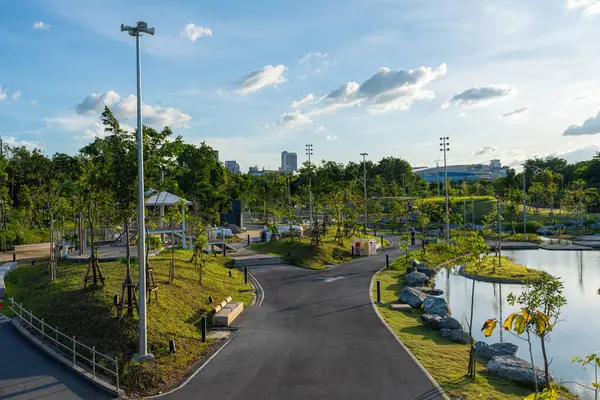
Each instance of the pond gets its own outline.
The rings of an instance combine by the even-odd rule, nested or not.
[[[600,251],[590,251],[520,250],[518,251],[503,251],[502,254],[525,266],[545,271],[556,277],[560,277],[564,284],[564,294],[567,299],[567,304],[562,311],[562,321],[557,323],[547,346],[549,357],[553,360],[550,369],[556,380],[562,382],[583,399],[593,399],[593,392],[578,385],[592,386],[594,372],[593,366],[583,368],[578,364],[570,364],[575,355],[584,356],[600,350],[600,296],[598,292],[600,288]],[[484,282],[475,282],[474,338],[492,344],[502,340],[519,345],[517,356],[530,361],[526,342],[497,327],[491,338],[485,338],[480,328],[486,319],[495,317],[500,320],[519,308],[507,305],[506,296],[511,292],[518,294],[524,289],[521,285],[509,284],[495,284]],[[444,290],[444,296],[449,303],[454,317],[460,321],[466,330],[469,312],[472,281],[459,275],[456,269],[452,271],[442,270],[435,276],[435,287]],[[539,341],[534,342],[533,351],[536,366],[543,367]]]

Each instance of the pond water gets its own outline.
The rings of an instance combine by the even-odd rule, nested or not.
[[[577,355],[582,357],[600,350],[600,294],[600,251],[570,251],[520,250],[518,251],[503,251],[502,254],[522,265],[545,271],[556,277],[560,277],[564,284],[564,294],[567,299],[567,304],[562,311],[562,319],[551,334],[547,347],[548,354],[552,361],[550,369],[556,380],[562,382],[583,399],[593,399],[593,392],[580,386],[578,383],[590,386],[594,379],[593,365],[583,368],[578,364],[571,364],[572,358]],[[506,296],[511,292],[517,294],[525,290],[521,285],[509,284],[495,284],[484,282],[475,282],[474,329],[474,338],[490,344],[505,340],[519,346],[517,356],[529,361],[530,359],[526,342],[497,327],[492,336],[486,339],[480,329],[486,319],[494,317],[502,321],[511,313],[519,308],[507,305]],[[460,321],[466,331],[469,312],[472,281],[459,275],[455,269],[451,271],[442,270],[435,276],[435,287],[444,290],[444,296],[450,305],[453,317]],[[538,339],[533,346],[535,364],[540,368],[543,363]]]

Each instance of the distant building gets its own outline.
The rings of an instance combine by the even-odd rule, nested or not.
[[[249,174],[253,176],[263,176],[265,172],[264,168],[261,170],[260,171],[258,166],[251,166],[253,167],[249,167]]]
[[[214,152],[216,156],[217,161],[219,161],[219,152],[218,150],[214,150]]]
[[[455,165],[447,165],[448,179],[451,181],[474,181],[479,179],[484,180],[494,180],[506,176],[507,168],[502,166],[500,160],[494,159],[496,160],[491,160],[489,165],[479,164]],[[437,182],[439,180],[443,183],[445,173],[443,165],[438,167],[413,169],[413,173],[420,175],[426,182]]]
[[[234,160],[230,160],[232,161],[225,161],[225,167],[233,174],[239,174],[240,172],[240,167],[238,163]]]
[[[295,152],[291,152],[283,151],[281,154],[281,171],[284,172],[297,172],[298,168],[297,167],[297,155]]]

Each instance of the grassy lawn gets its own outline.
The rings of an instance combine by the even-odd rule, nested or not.
[[[228,258],[207,256],[202,285],[198,282],[198,273],[189,262],[192,252],[188,250],[176,250],[175,280],[172,284],[168,283],[170,252],[166,251],[150,260],[158,288],[158,302],[152,297],[152,301],[148,306],[148,333],[149,351],[157,357],[154,362],[139,364],[130,360],[137,347],[137,315],[117,319],[112,303],[114,294],[121,295],[121,286],[125,273],[125,265],[118,262],[102,263],[101,268],[106,280],[106,287],[81,289],[88,264],[61,262],[58,267],[58,280],[50,282],[45,263],[21,266],[7,278],[8,294],[50,324],[56,326],[69,336],[75,335],[79,340],[106,354],[118,357],[121,370],[121,384],[127,391],[140,395],[152,394],[174,385],[216,345],[215,341],[201,342],[200,317],[208,314],[214,305],[207,302],[211,294],[216,304],[231,295],[235,301],[251,302],[253,295],[252,287],[243,283],[243,274],[236,270],[231,270],[232,277],[227,276],[230,270],[225,267]],[[170,355],[168,343],[169,339],[175,339],[177,352]],[[133,271],[133,279],[137,281],[137,265]]]
[[[357,237],[366,237],[375,238],[370,236],[358,235],[351,238],[344,238],[341,245],[334,239],[335,235],[335,227],[330,227],[327,234],[322,236],[322,246],[318,248],[311,245],[310,231],[304,238],[300,240],[294,239],[294,241],[288,239],[254,244],[249,247],[259,252],[271,254],[283,257],[288,263],[311,269],[324,269],[327,265],[343,263],[353,259],[350,251],[351,245],[351,239]],[[384,240],[385,245],[389,244],[389,241]],[[381,239],[376,238],[379,244]]]
[[[465,376],[467,369],[469,345],[454,343],[440,336],[439,331],[424,328],[421,324],[419,318],[422,310],[416,310],[406,313],[390,309],[390,304],[396,302],[404,285],[404,280],[402,272],[391,270],[386,270],[377,274],[375,280],[381,280],[381,296],[383,304],[377,306],[381,315],[402,341],[430,373],[451,398],[519,400],[530,394],[531,390],[520,386],[510,381],[488,375],[485,370],[486,363],[477,361],[477,377],[475,381]],[[375,284],[372,290],[372,295],[376,296]]]
[[[475,263],[471,263],[467,265],[465,271],[470,274],[474,274],[479,276],[493,278],[502,278],[523,280],[524,279],[538,279],[544,272],[526,267],[515,263],[505,256],[501,256],[501,265],[498,267],[498,257],[491,255],[483,259],[482,270],[476,270],[480,267]]]

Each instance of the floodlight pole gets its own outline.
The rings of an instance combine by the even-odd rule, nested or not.
[[[367,206],[367,183],[366,162],[366,157],[369,153],[360,153],[361,156],[363,156],[363,169],[364,175],[363,173],[364,183],[364,202],[365,200],[364,209],[364,220],[365,218],[363,234],[364,233],[365,235],[367,232],[368,213]]]
[[[137,140],[138,162],[138,240],[139,302],[138,306],[139,324],[139,332],[138,353],[134,355],[134,360],[141,362],[154,360],[154,356],[148,352],[147,335],[147,322],[146,281],[145,246],[146,233],[145,226],[145,202],[144,179],[143,135],[142,114],[142,85],[141,64],[140,37],[141,33],[154,34],[154,28],[148,28],[146,23],[139,21],[135,27],[128,27],[121,24],[121,31],[126,31],[132,36],[136,36],[136,55],[137,89]]]

